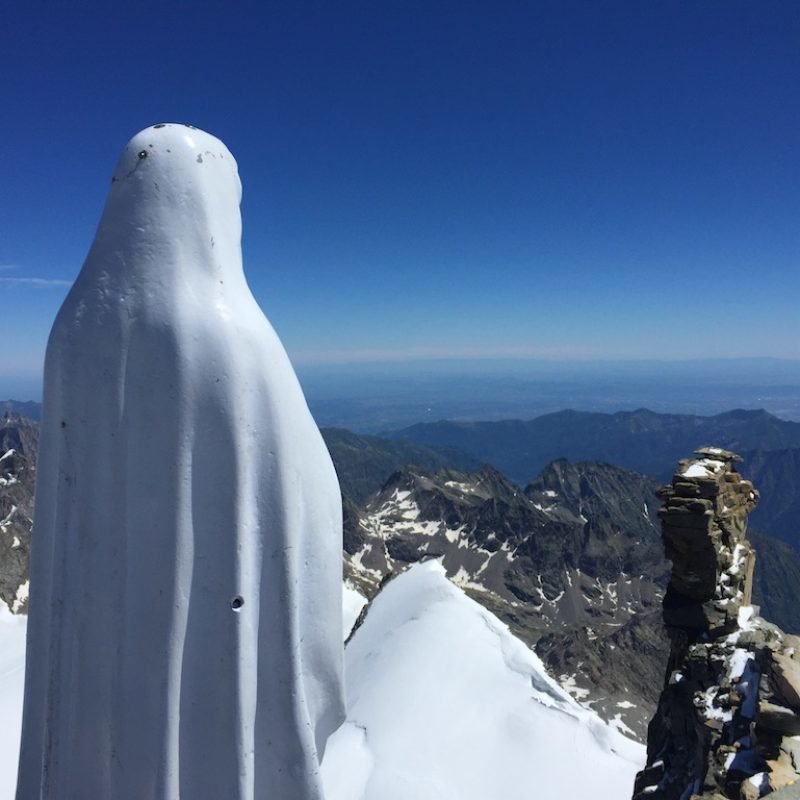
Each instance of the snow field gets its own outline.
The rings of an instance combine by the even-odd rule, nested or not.
[[[348,720],[330,739],[322,768],[327,800],[529,800],[533,796],[593,797],[599,800],[629,797],[635,773],[644,764],[644,748],[603,723],[594,713],[578,705],[545,671],[537,656],[509,633],[505,626],[446,579],[440,563],[433,561],[418,565],[391,581],[378,597],[345,653]],[[0,800],[14,800],[23,692],[26,617],[13,615],[0,603],[0,733]],[[345,637],[367,600],[352,587],[344,583],[342,609]]]
[[[538,657],[510,634],[506,627],[446,579],[440,563],[432,561],[415,566],[388,584],[372,605],[366,619],[345,652],[348,722],[330,739],[322,770],[329,800],[528,800],[532,796],[590,797],[611,800],[629,796],[636,771],[644,764],[644,748],[609,727],[595,714],[580,707],[546,673]]]
[[[12,615],[4,603],[0,602],[0,800],[13,800],[16,785],[22,711],[24,681],[26,617]]]

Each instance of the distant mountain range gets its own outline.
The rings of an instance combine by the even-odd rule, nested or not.
[[[800,423],[782,420],[764,411],[736,410],[710,417],[656,413],[645,409],[607,414],[565,410],[526,421],[512,420],[497,422],[440,422],[420,424],[387,434],[387,438],[410,441],[430,447],[447,447],[454,448],[497,467],[515,481],[524,483],[551,461],[561,457],[575,461],[599,460],[650,475],[659,480],[668,480],[678,459],[709,443],[740,453],[757,449],[765,451],[800,447]]]
[[[690,454],[695,448],[711,443],[739,453],[745,458],[740,471],[762,490],[762,500],[751,517],[751,527],[788,543],[800,552],[800,423],[783,420],[763,410],[736,410],[709,417],[678,414],[661,414],[644,409],[610,414],[566,411],[545,415],[528,421],[466,422],[443,421],[416,425],[379,436],[358,435],[344,429],[326,428],[322,432],[336,465],[344,494],[358,504],[363,503],[397,470],[409,464],[432,472],[444,468],[472,472],[489,463],[519,485],[524,485],[552,461],[563,458],[573,461],[602,461],[647,475],[664,484],[669,481],[677,460]],[[42,406],[36,402],[0,401],[0,409],[37,420]]]
[[[756,530],[765,532],[791,545],[795,550],[800,551],[800,448],[771,450],[760,449],[743,452],[744,461],[741,466],[741,472],[757,486],[761,492],[761,501],[751,516],[751,525]]]
[[[710,417],[656,413],[643,409],[638,411],[609,414],[563,411],[527,421],[513,420],[498,422],[440,422],[416,425],[386,434],[387,438],[415,443],[431,448],[451,448],[482,463],[491,463],[516,482],[524,484],[554,459],[603,461],[645,474],[665,483],[670,479],[678,459],[685,457],[701,446],[712,444],[737,452],[744,457],[741,472],[762,490],[762,501],[751,517],[751,526],[800,548],[800,527],[797,523],[800,506],[800,423],[782,420],[762,410],[736,410]]]
[[[0,401],[0,417],[9,414],[17,414],[36,421],[40,420],[41,408],[41,404],[34,401],[25,401],[7,400],[5,401]]]

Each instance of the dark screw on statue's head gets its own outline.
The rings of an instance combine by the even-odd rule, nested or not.
[[[234,611],[239,611],[244,604],[244,600],[239,594],[232,599],[231,604],[231,609]]]

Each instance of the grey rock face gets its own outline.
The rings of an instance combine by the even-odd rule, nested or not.
[[[343,495],[358,504],[363,504],[379,491],[389,477],[404,466],[412,464],[426,471],[435,471],[445,468],[453,468],[461,470],[476,470],[480,468],[481,462],[455,450],[444,448],[433,449],[413,443],[357,434],[338,428],[323,428],[321,432],[336,467]]]
[[[6,603],[14,613],[24,613],[27,609],[28,584],[35,475],[35,460],[38,441],[38,427],[30,420],[17,414],[7,412],[0,422],[0,600]]]
[[[634,789],[634,800],[676,800],[680,798],[739,799],[762,796],[800,779],[797,745],[790,737],[800,734],[800,661],[795,661],[797,639],[758,616],[758,608],[751,605],[755,554],[746,536],[748,515],[758,501],[758,491],[735,470],[739,456],[719,448],[703,448],[692,459],[681,461],[670,486],[660,490],[662,531],[665,552],[674,564],[663,605],[663,618],[670,645],[664,685],[656,714],[648,727],[648,766],[638,774]]]
[[[646,477],[604,464],[573,464],[559,459],[523,491],[490,466],[473,475],[447,470],[433,474],[410,468],[396,472],[358,517],[345,514],[346,576],[370,597],[383,577],[423,558],[440,557],[449,577],[508,624],[516,635],[535,648],[553,674],[578,697],[594,700],[593,708],[627,732],[644,737],[646,723],[656,702],[666,650],[658,610],[668,570],[661,551],[656,522],[655,483]]]

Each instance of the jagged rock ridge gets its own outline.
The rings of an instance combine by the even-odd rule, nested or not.
[[[422,558],[442,554],[450,576],[474,598],[499,616],[540,655],[550,671],[578,698],[589,701],[604,717],[631,728],[642,740],[659,695],[668,648],[663,631],[660,601],[669,573],[658,533],[654,481],[626,470],[597,463],[573,463],[560,459],[549,465],[524,491],[489,468],[477,474],[399,469],[365,509],[345,498],[345,567],[348,578],[371,596],[384,576]],[[14,504],[18,509],[0,542],[0,595],[15,611],[26,611],[16,592],[26,590],[37,424],[11,415],[5,422],[2,454],[13,448],[16,454],[0,464],[0,511],[4,518]],[[773,540],[752,538],[760,547],[754,599],[788,630],[800,630],[793,595],[800,573],[798,556]],[[383,440],[338,432],[340,446],[331,446],[339,476],[360,486],[409,456],[409,449],[383,447]],[[460,520],[468,527],[464,537],[452,535]],[[417,519],[408,519],[412,506],[420,508]],[[422,448],[410,454],[417,458],[427,455]],[[479,572],[491,555],[495,561]]]
[[[26,612],[27,607],[31,530],[32,525],[36,454],[38,443],[38,426],[32,421],[15,413],[6,412],[0,422],[0,600],[5,602],[14,613]]]
[[[648,733],[648,759],[646,768],[638,774],[634,789],[635,800],[675,800],[693,798],[753,800],[800,779],[800,746],[792,737],[800,733],[800,638],[788,635],[758,615],[758,608],[750,605],[755,554],[746,536],[747,516],[758,501],[758,491],[736,471],[737,454],[718,448],[704,448],[692,459],[681,461],[671,484],[660,492],[663,505],[660,513],[665,551],[674,563],[663,607],[663,616],[671,647],[662,694]]]
[[[446,470],[433,474],[410,468],[395,473],[362,513],[352,504],[345,509],[346,575],[369,596],[386,575],[424,558],[439,557],[449,577],[502,619],[543,657],[549,668],[579,697],[589,698],[600,713],[623,729],[642,735],[656,697],[665,650],[657,612],[667,573],[655,523],[655,483],[643,476],[603,464],[572,464],[562,459],[552,464],[523,491],[490,466],[473,475]],[[604,670],[597,653],[604,652],[613,668]],[[638,654],[636,661],[625,654],[629,646]]]
[[[480,468],[481,462],[455,450],[446,448],[430,448],[410,442],[356,434],[340,428],[322,428],[321,432],[336,467],[343,495],[357,504],[364,504],[378,491],[392,474],[408,465],[415,465],[421,469],[434,472],[446,468],[453,468],[464,471],[473,471]]]

